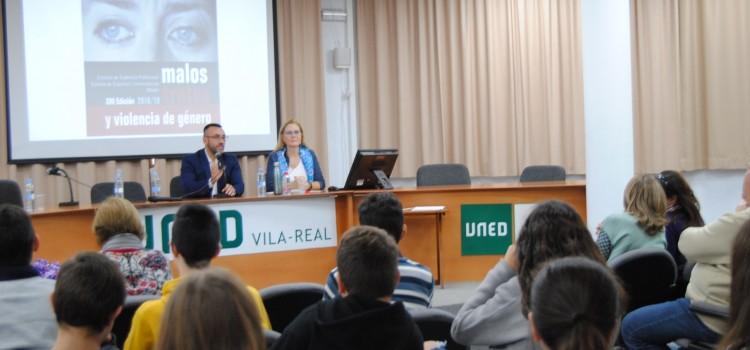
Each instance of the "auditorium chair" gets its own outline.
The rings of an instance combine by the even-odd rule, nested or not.
[[[302,310],[322,300],[324,292],[324,286],[316,283],[299,282],[299,283],[280,284],[261,289],[260,294],[269,317],[271,324],[273,330],[282,333],[287,326],[293,321]]]
[[[728,307],[719,306],[700,301],[692,301],[691,299],[690,310],[696,314],[710,316],[727,320],[729,319],[729,311]],[[679,339],[674,342],[681,348],[687,350],[708,350],[715,349],[717,344],[706,343],[702,342],[697,342],[687,339]]]
[[[450,333],[451,325],[454,319],[454,315],[447,311],[435,308],[428,308],[426,309],[408,309],[411,315],[421,332],[425,341],[431,340],[440,341],[446,341],[446,348],[449,350],[464,350],[469,348],[454,341]]]
[[[121,312],[115,320],[112,330],[112,334],[114,334],[118,348],[122,349],[131,327],[132,319],[136,311],[145,301],[160,299],[160,295],[137,295],[135,296],[127,296]]]
[[[623,254],[610,261],[608,265],[621,280],[628,297],[627,311],[629,312],[643,306],[664,302],[672,299],[677,275],[676,263],[667,250],[660,248],[641,248]]]
[[[113,195],[114,189],[114,182],[102,182],[94,185],[91,189],[90,195],[92,204],[100,203],[109,197]],[[146,194],[144,189],[140,183],[131,181],[124,181],[124,198],[132,202],[146,202]]]
[[[432,164],[420,166],[417,172],[416,179],[418,187],[427,186],[452,185],[467,185],[471,184],[471,180],[469,172],[466,166],[462,164]]]
[[[266,349],[271,349],[271,348],[275,342],[279,339],[281,335],[280,333],[273,330],[263,329],[263,334],[265,341],[266,345]]]
[[[520,182],[550,181],[562,181],[566,180],[566,172],[563,167],[554,165],[534,165],[532,166],[528,166],[524,168],[520,177]]]
[[[12,180],[0,180],[0,204],[13,204],[18,206],[23,207],[23,200],[20,188],[16,182]]]
[[[179,176],[174,176],[170,181],[170,197],[181,197],[185,194],[182,185],[181,177]]]

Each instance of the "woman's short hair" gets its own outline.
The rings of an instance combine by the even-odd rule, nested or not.
[[[227,270],[219,268],[210,268],[194,272],[179,285],[169,299],[162,317],[160,334],[157,348],[162,350],[235,349],[250,350],[265,349],[265,341],[261,328],[259,312],[246,286]]]
[[[523,291],[524,311],[528,306],[528,299],[533,276],[545,263],[553,259],[571,256],[582,256],[595,260],[606,266],[605,260],[580,215],[568,204],[558,201],[549,201],[539,204],[529,215],[521,229],[520,236],[516,242],[519,267],[519,283]]]
[[[300,141],[301,145],[304,145],[304,132],[301,123],[294,119],[291,119],[284,123],[279,130],[278,141],[274,151],[277,151],[286,147],[283,141],[283,135],[286,129],[289,125],[293,124],[299,127],[300,131]]]
[[[633,216],[637,219],[638,223],[648,234],[653,235],[663,230],[667,220],[665,215],[666,211],[666,196],[664,191],[655,176],[646,174],[634,176],[627,185],[624,194],[624,203],[625,211]]]
[[[131,233],[137,235],[141,240],[145,238],[144,229],[137,210],[130,201],[122,198],[114,197],[109,197],[97,208],[92,227],[97,239],[97,244],[102,245],[113,236],[123,233]]]
[[[536,333],[549,348],[561,350],[574,349],[606,349],[612,347],[622,309],[620,300],[622,289],[611,271],[600,263],[583,257],[568,257],[555,260],[545,265],[534,279],[530,295],[530,303],[531,321]]]

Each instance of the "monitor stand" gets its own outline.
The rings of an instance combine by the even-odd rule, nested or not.
[[[373,173],[376,177],[378,181],[377,182],[377,186],[382,189],[388,190],[392,190],[393,188],[392,184],[390,182],[388,177],[383,171],[378,169],[379,170],[372,170]]]

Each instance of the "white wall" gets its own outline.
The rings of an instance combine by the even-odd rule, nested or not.
[[[322,0],[321,6],[324,11],[333,11],[347,14],[346,21],[339,21],[321,20],[321,31],[323,50],[325,97],[325,104],[327,120],[327,137],[328,173],[327,186],[343,186],[357,147],[357,132],[356,83],[355,79],[356,71],[356,50],[354,29],[355,19],[354,0]],[[350,48],[352,53],[351,66],[347,69],[336,69],[333,65],[333,50],[338,47]]]
[[[634,172],[632,91],[631,68],[630,21],[630,0],[582,0],[581,4],[584,89],[584,103],[586,143],[587,216],[590,229],[594,229],[599,222],[609,214],[622,210],[622,190]]]

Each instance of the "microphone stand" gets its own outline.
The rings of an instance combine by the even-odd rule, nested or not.
[[[57,170],[52,173],[52,175],[56,175],[65,177],[66,178],[68,183],[70,200],[66,202],[60,202],[58,205],[61,207],[79,206],[79,201],[74,201],[71,179],[67,173],[64,169],[58,168],[57,167],[53,170]]]

